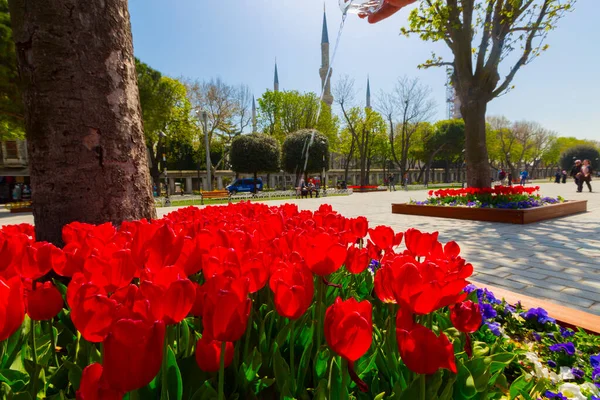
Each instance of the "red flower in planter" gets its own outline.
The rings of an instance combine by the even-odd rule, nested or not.
[[[406,231],[405,236],[405,243],[408,251],[416,257],[428,256],[433,250],[438,238],[438,232],[430,233],[423,233],[416,229],[411,228]]]
[[[102,378],[111,389],[124,393],[146,386],[159,372],[162,362],[165,331],[165,324],[161,321],[152,322],[139,320],[123,319],[114,323],[110,332],[104,342],[103,365],[103,373]]]
[[[88,365],[83,371],[79,388],[76,393],[76,400],[121,400],[124,394],[110,389],[102,379],[103,371],[102,365],[98,363]]]
[[[359,249],[354,246],[348,247],[347,254],[345,265],[346,269],[351,273],[356,274],[360,274],[368,267],[370,259],[367,248]]]
[[[21,325],[23,321],[25,313],[25,307],[23,297],[23,286],[19,277],[16,276],[7,280],[0,278],[0,341],[8,339]]]
[[[37,321],[53,319],[62,309],[64,304],[62,296],[52,282],[48,281],[40,284],[33,283],[34,287],[32,291],[27,291],[26,299],[27,303],[27,313],[31,319]]]
[[[387,226],[382,225],[368,230],[369,236],[372,242],[378,247],[383,250],[391,249],[394,245],[399,245],[402,239],[402,234],[395,235],[393,229]]]
[[[218,275],[207,281],[203,286],[202,290],[204,294],[202,318],[203,318],[204,334],[209,338],[221,341],[233,342],[239,339],[245,332],[251,305],[251,301],[248,297],[248,280],[243,278],[237,279],[224,275]]]
[[[140,285],[141,292],[146,299],[150,302],[150,308],[155,320],[161,320],[170,325],[179,323],[187,316],[191,309],[196,298],[195,287],[191,280],[187,279],[182,271],[175,267],[166,267],[153,274],[149,272]]]
[[[131,319],[152,320],[152,315],[150,307],[150,301],[144,297],[140,289],[135,285],[131,284],[119,289],[109,297],[117,303],[115,314],[115,320],[126,319]]]
[[[330,234],[324,233],[320,233],[306,240],[305,245],[300,254],[304,257],[306,264],[313,273],[320,276],[326,276],[338,270],[345,261],[347,252],[346,247],[338,242]]]
[[[196,361],[200,369],[206,372],[215,372],[219,371],[220,367],[221,348],[222,342],[215,340],[213,340],[203,336],[197,342],[195,355]],[[230,342],[226,342],[225,361],[225,368],[227,368],[232,362],[234,355],[234,345]]]
[[[361,216],[358,217],[350,220],[352,233],[353,233],[356,238],[364,238],[366,235],[368,231],[368,221],[365,217]]]
[[[354,362],[364,355],[370,347],[372,342],[372,332],[373,328],[372,319],[372,306],[370,302],[366,300],[358,303],[354,298],[344,301],[338,296],[334,303],[326,311],[324,323],[325,338],[330,347],[338,354],[349,361]]]
[[[473,302],[469,300],[450,307],[450,317],[453,324],[459,331],[466,333],[472,333],[478,330],[482,322],[482,317],[479,308],[479,304]]]
[[[414,372],[420,374],[432,374],[441,368],[448,369],[457,374],[453,345],[442,332],[439,337],[429,329],[421,325],[412,322],[412,317],[409,311],[401,309],[398,313],[397,319],[396,332],[399,351],[402,359],[408,368]]]
[[[314,292],[314,287],[313,276],[307,268],[301,265],[289,265],[284,262],[280,262],[277,269],[272,275],[270,279],[270,287],[274,294],[274,299],[276,310],[281,316],[295,320],[302,316],[312,303]]]
[[[71,319],[76,328],[86,340],[96,343],[101,342],[105,339],[114,321],[117,304],[114,300],[108,298],[102,288],[97,286],[92,283],[85,283],[80,286],[73,286],[74,294],[70,295],[69,292],[72,287],[70,283],[68,291],[69,305],[71,309]]]
[[[145,251],[145,267],[152,272],[156,272],[164,267],[174,265],[181,253],[184,242],[184,235],[177,235],[169,224],[164,223],[156,232],[150,241]]]
[[[62,250],[49,243],[43,242],[37,242],[24,247],[21,256],[21,262],[16,263],[17,270],[21,277],[35,280],[45,275],[55,267],[60,269],[66,262],[65,256]]]
[[[90,255],[86,260],[84,264],[84,272],[89,279],[97,285],[104,286],[108,292],[113,292],[122,287],[129,285],[136,274],[137,270],[129,249],[125,249],[112,252],[106,251],[99,255],[95,254]]]

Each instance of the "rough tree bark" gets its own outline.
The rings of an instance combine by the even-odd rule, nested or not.
[[[465,124],[465,141],[467,172],[467,185],[470,187],[475,187],[482,188],[491,186],[491,179],[487,148],[486,143],[486,130],[485,119],[487,104],[485,101],[475,99],[461,106],[461,111]]]
[[[37,239],[62,245],[61,226],[73,221],[92,223],[112,222],[118,224],[125,220],[155,217],[139,101],[127,0],[95,0],[91,1],[55,0],[51,5],[44,1],[30,0],[10,0],[9,3],[23,94],[33,200],[33,211]]]

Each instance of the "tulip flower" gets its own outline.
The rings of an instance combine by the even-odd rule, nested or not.
[[[360,274],[368,267],[370,259],[367,248],[359,249],[354,246],[348,248],[345,264],[346,269],[351,273],[356,274]]]
[[[104,286],[107,292],[114,292],[118,289],[126,286],[130,284],[136,273],[137,269],[134,263],[129,249],[122,249],[111,253],[107,252],[99,255],[93,254],[88,257],[84,264],[84,271],[89,277],[90,281],[93,281],[97,285]]]
[[[23,288],[20,277],[16,276],[7,280],[0,278],[0,341],[8,339],[21,325],[24,319],[25,309],[23,298]]]
[[[277,312],[282,316],[290,319],[295,320],[302,316],[310,306],[312,304],[314,292],[314,285],[313,276],[307,268],[301,265],[295,266],[280,262],[279,267],[273,274],[270,279],[270,287],[274,294],[274,301]]]
[[[366,235],[368,231],[368,222],[366,218],[362,216],[350,220],[351,224],[351,228],[353,235],[357,238],[364,238]]]
[[[482,316],[480,312],[479,306],[480,305],[469,300],[450,307],[450,317],[453,324],[459,331],[466,333],[472,333],[478,330],[482,322]]]
[[[409,330],[399,328],[397,323],[396,333],[399,351],[402,359],[408,368],[412,371],[419,374],[432,374],[441,368],[448,369],[457,374],[453,345],[442,332],[439,337],[429,329],[423,326],[416,324]]]
[[[114,390],[124,393],[144,387],[151,382],[160,370],[163,357],[163,351],[165,331],[165,324],[161,321],[152,322],[139,320],[123,319],[114,323],[104,342],[103,365],[103,372],[102,377],[108,386]]]
[[[345,246],[335,240],[335,238],[326,233],[321,233],[308,239],[304,248],[301,254],[303,255],[307,265],[314,274],[321,276],[326,276],[338,270],[342,265],[346,258],[347,251]]]
[[[195,356],[196,361],[200,369],[206,372],[217,372],[220,368],[220,362],[222,342],[210,339],[204,336],[197,341]],[[230,342],[226,342],[225,362],[224,367],[227,368],[233,360],[234,354],[234,345]]]
[[[103,367],[100,363],[95,363],[87,366],[83,371],[79,387],[76,393],[76,400],[120,400],[123,398],[123,394],[108,387],[102,379]]]
[[[370,348],[372,340],[372,306],[370,302],[366,300],[358,303],[354,298],[344,301],[338,296],[333,304],[328,308],[325,315],[324,328],[326,341],[335,352],[347,360],[353,362],[359,359]]]
[[[71,309],[71,319],[76,328],[86,340],[96,343],[101,342],[106,338],[114,321],[117,304],[114,300],[110,299],[104,294],[102,289],[96,286],[92,283],[85,283],[71,296],[72,300],[69,300],[69,305]]]
[[[393,229],[387,226],[380,225],[374,228],[368,230],[369,236],[372,242],[378,247],[383,250],[387,250],[392,248],[395,244],[396,241],[398,245],[399,243],[394,233]],[[401,235],[400,238],[401,241]]]
[[[438,232],[430,233],[423,233],[416,229],[410,227],[405,233],[405,243],[407,248],[410,253],[417,257],[421,257],[429,255],[437,242],[438,236]]]
[[[179,323],[188,315],[196,299],[195,288],[194,284],[188,279],[182,271],[175,267],[166,267],[153,274],[148,276],[149,280],[144,280],[140,286],[141,291],[145,298],[149,300],[152,313],[155,319],[161,320],[170,325]]]
[[[34,287],[33,290],[27,292],[26,300],[27,302],[27,313],[31,319],[36,321],[49,320],[53,318],[62,310],[64,302],[61,294],[51,281],[40,284],[34,283]]]
[[[245,331],[251,305],[251,301],[248,297],[248,280],[243,278],[237,279],[224,275],[219,275],[207,281],[202,290],[204,294],[202,315],[203,319],[204,333],[209,338],[221,341],[232,342],[239,340]]]

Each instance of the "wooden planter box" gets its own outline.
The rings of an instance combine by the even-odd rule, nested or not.
[[[20,208],[15,207],[10,209],[10,213],[16,213],[31,212],[33,211],[31,207],[18,207]]]
[[[475,208],[443,206],[429,206],[408,204],[404,203],[400,204],[392,204],[392,213],[458,219],[506,223],[519,224],[527,224],[549,219],[557,218],[587,211],[587,200],[577,200],[575,201],[567,201],[563,203],[521,210],[486,208]]]

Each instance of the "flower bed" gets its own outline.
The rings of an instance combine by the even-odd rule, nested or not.
[[[600,352],[599,338],[579,332],[570,338],[575,351],[562,336],[551,338],[546,333],[562,331],[554,323],[534,318],[467,286],[474,267],[461,257],[457,243],[440,244],[436,233],[423,233],[413,228],[399,234],[385,226],[369,227],[365,217],[346,219],[324,204],[316,212],[300,211],[294,204],[272,207],[262,204],[240,203],[222,207],[188,208],[169,213],[161,220],[124,222],[117,230],[110,224],[95,226],[74,222],[63,229],[64,248],[36,241],[31,225],[6,226],[0,230],[0,335],[2,342],[0,364],[0,392],[4,398],[94,399],[157,399],[262,398],[399,399],[536,398],[558,390],[567,393],[561,382],[574,382],[584,395],[595,395],[594,357]],[[556,375],[535,372],[548,358],[553,344],[566,349],[566,358],[554,357]],[[570,367],[575,380],[560,374],[560,367]],[[546,335],[536,343],[533,331]]]
[[[517,186],[496,186],[493,188],[473,188],[429,190],[429,198],[423,201],[411,201],[410,204],[421,205],[484,208],[513,209],[528,209],[553,204],[558,204],[564,202],[563,197],[543,197],[538,193],[540,186],[531,187]]]

